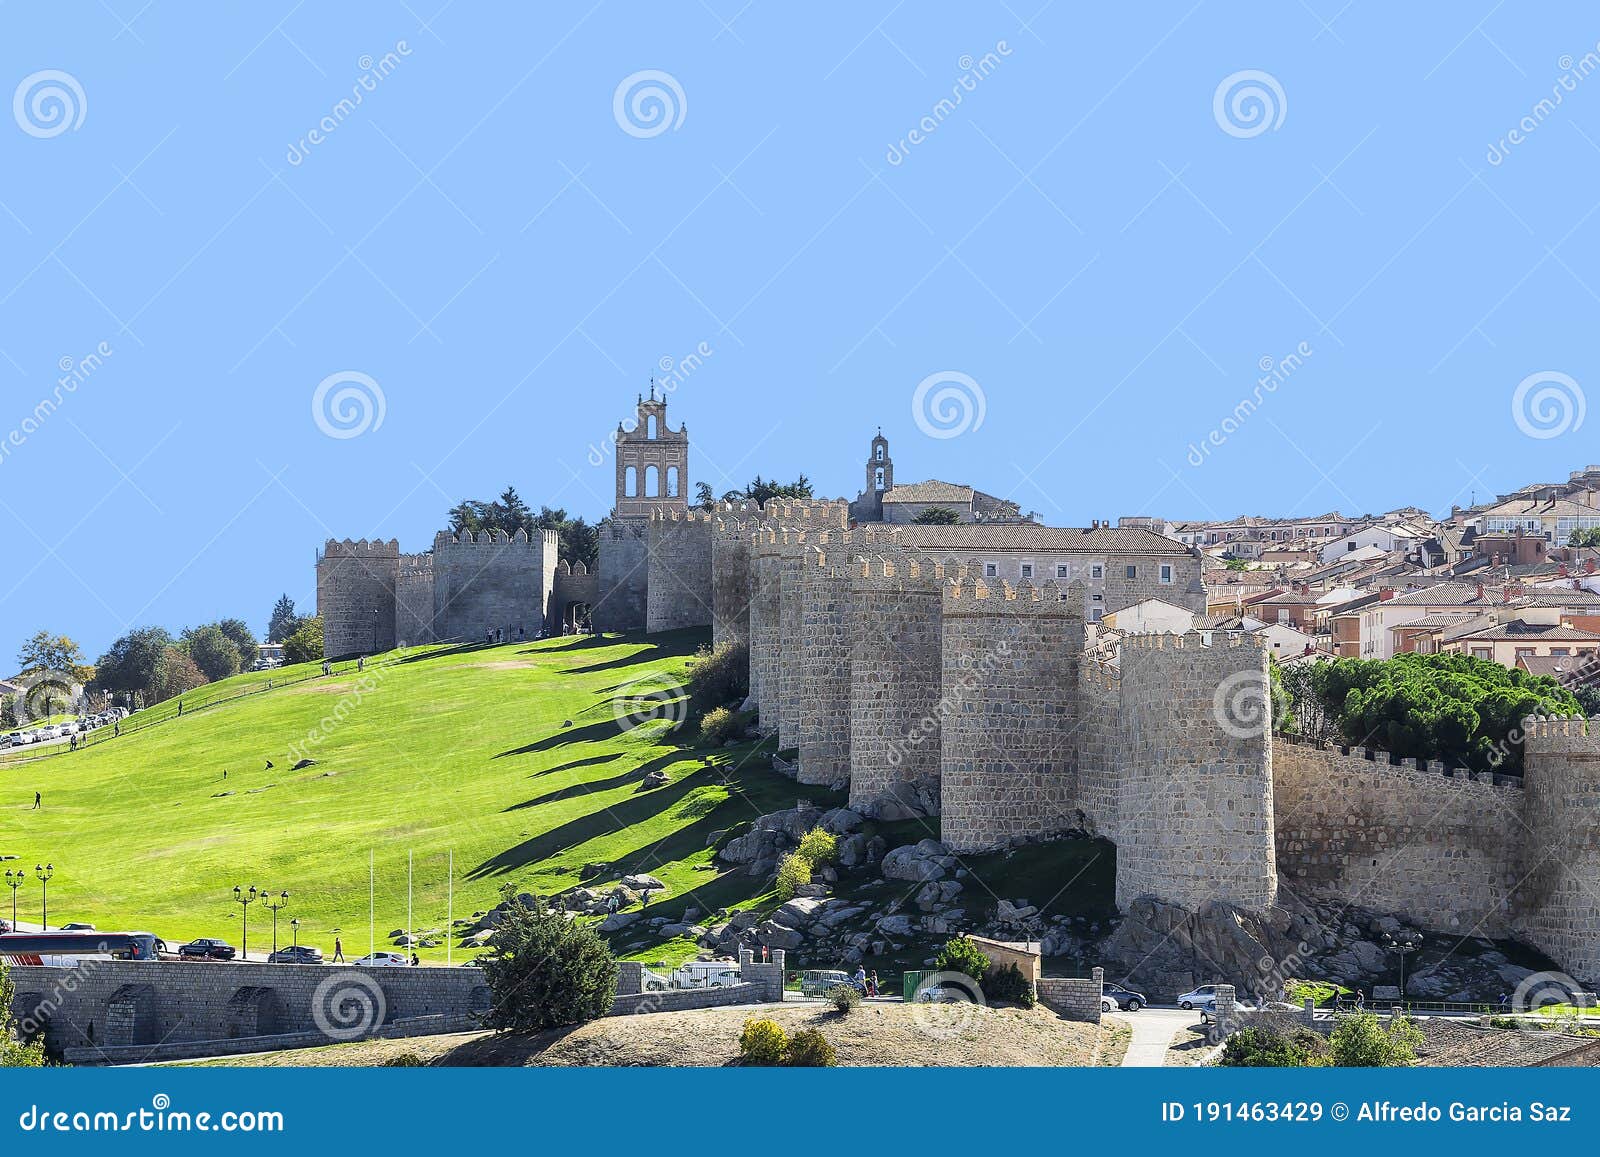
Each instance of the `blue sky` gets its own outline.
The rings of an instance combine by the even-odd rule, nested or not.
[[[130,625],[186,625],[237,613],[259,628],[279,591],[313,605],[313,551],[327,535],[392,537],[421,550],[454,501],[516,484],[525,497],[597,517],[611,505],[612,469],[589,458],[659,367],[710,350],[674,393],[672,414],[692,431],[691,475],[716,487],[806,471],[824,493],[855,495],[875,426],[889,435],[899,478],[969,481],[1064,525],[1140,512],[1176,518],[1460,504],[1597,460],[1573,406],[1597,375],[1593,336],[1600,299],[1600,74],[1600,22],[1579,6],[1451,5],[1426,14],[1373,3],[1195,4],[1132,10],[1053,3],[742,8],[737,3],[503,6],[493,17],[469,4],[258,5],[225,10],[110,0],[97,4],[5,7],[0,53],[0,247],[0,668],[34,629],[71,633],[94,655]],[[1549,375],[1521,393],[1524,411],[1551,381],[1568,410],[1518,422],[1512,401],[1529,375]],[[383,407],[318,421],[312,399],[350,389]],[[1259,393],[1261,371],[1302,350],[1290,373]],[[66,390],[57,379],[87,359],[92,369]],[[1224,430],[1241,398],[1260,405]]]

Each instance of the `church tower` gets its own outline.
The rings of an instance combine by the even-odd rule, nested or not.
[[[616,438],[616,469],[615,512],[618,519],[644,519],[654,512],[686,511],[688,507],[689,480],[687,466],[689,445],[686,425],[674,431],[668,427],[666,417],[667,403],[665,397],[658,398],[655,385],[652,380],[649,400],[638,398],[636,425],[631,431],[619,423]]]
[[[866,469],[866,487],[851,507],[851,517],[858,522],[882,522],[882,496],[894,486],[892,458],[889,453],[888,441],[882,434],[880,426],[877,434],[871,441]]]

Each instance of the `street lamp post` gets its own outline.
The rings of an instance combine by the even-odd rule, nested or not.
[[[41,926],[42,931],[48,931],[48,883],[53,875],[53,864],[47,863],[43,865],[36,865],[35,872],[36,877],[41,881],[42,889],[42,896],[41,901],[42,905]]]
[[[17,930],[17,892],[23,884],[26,878],[26,873],[20,869],[15,871],[7,869],[4,875],[6,884],[13,892],[12,911],[12,919],[11,923],[13,932]]]
[[[289,893],[285,890],[275,896],[267,892],[261,893],[264,904],[273,914],[273,931],[272,950],[275,954],[278,949],[278,911],[287,906],[289,899]]]
[[[1397,938],[1392,935],[1386,938],[1385,947],[1390,951],[1396,952],[1400,958],[1399,973],[1400,985],[1399,989],[1402,1003],[1405,999],[1406,992],[1404,979],[1405,955],[1421,948],[1422,940],[1421,934],[1411,934],[1403,938]]]
[[[238,886],[233,887],[233,894],[235,902],[241,905],[243,916],[241,938],[241,960],[248,960],[248,907],[262,896],[254,885],[245,890]]]
[[[292,941],[293,947],[297,949],[298,945],[298,928],[300,925],[300,919],[297,917],[291,919],[289,923],[292,931]]]

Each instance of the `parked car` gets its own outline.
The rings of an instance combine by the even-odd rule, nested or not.
[[[220,960],[232,960],[236,954],[235,948],[221,940],[212,938],[198,938],[179,947],[178,952],[179,957],[185,959]]]
[[[77,922],[72,922],[62,925],[62,931],[96,931],[95,925],[91,923]]]
[[[268,958],[268,963],[303,964],[320,964],[323,960],[323,956],[320,950],[309,946],[299,946],[280,949],[270,954]]]
[[[642,971],[642,986],[644,991],[664,991],[671,987],[671,983],[668,978],[645,967]]]
[[[404,954],[390,951],[376,951],[367,956],[352,961],[352,965],[374,967],[401,966],[410,966],[410,958]]]
[[[841,970],[807,970],[802,973],[801,982],[802,995],[816,997],[824,996],[831,989],[842,985],[856,987],[854,980],[849,974]]]
[[[730,987],[741,983],[740,965],[732,961],[690,961],[681,966],[673,973],[672,978],[675,987],[698,989],[720,987]]]
[[[1126,1010],[1136,1012],[1149,1003],[1145,994],[1135,992],[1114,984],[1107,983],[1103,986],[1102,1011]]]
[[[1181,1009],[1186,1010],[1202,1007],[1209,1007],[1214,1006],[1216,997],[1216,984],[1200,986],[1194,990],[1178,996],[1177,1003]]]

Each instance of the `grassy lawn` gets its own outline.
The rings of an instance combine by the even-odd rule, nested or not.
[[[448,856],[453,851],[456,918],[493,906],[504,883],[541,894],[577,887],[586,863],[612,864],[596,881],[649,870],[671,889],[649,912],[674,917],[690,902],[704,909],[753,903],[745,876],[729,877],[712,868],[711,836],[806,797],[835,801],[771,773],[767,752],[748,746],[699,752],[672,745],[657,724],[624,731],[614,717],[613,698],[630,681],[659,672],[681,678],[704,630],[651,637],[555,639],[502,645],[423,649],[387,666],[368,663],[365,687],[350,664],[340,664],[332,677],[283,685],[318,665],[243,674],[186,695],[184,717],[138,730],[142,712],[124,722],[124,735],[57,758],[0,765],[0,856],[51,862],[50,921],[86,920],[103,928],[149,929],[173,943],[202,934],[239,942],[239,910],[230,897],[234,884],[291,892],[291,905],[280,914],[280,941],[288,941],[287,918],[300,917],[300,940],[330,952],[337,934],[351,956],[368,950],[368,857],[375,866],[377,947],[407,923],[406,857],[414,856],[414,929],[445,929]],[[252,948],[268,946],[271,916],[259,903],[249,911]],[[310,734],[315,765],[294,772],[288,752]],[[687,941],[638,949],[653,958],[693,955]],[[642,792],[639,779],[656,768],[668,772],[668,786]],[[19,916],[38,920],[38,889],[23,891]],[[261,692],[202,711],[203,705],[249,689]],[[35,790],[43,793],[44,809],[30,811]],[[442,943],[423,959],[444,959]]]

